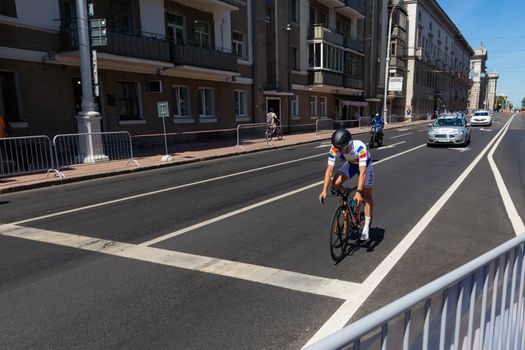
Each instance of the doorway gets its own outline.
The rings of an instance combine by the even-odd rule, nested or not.
[[[274,98],[268,97],[266,100],[266,114],[269,113],[271,109],[273,109],[279,119],[282,120],[281,109],[281,102],[280,98]]]

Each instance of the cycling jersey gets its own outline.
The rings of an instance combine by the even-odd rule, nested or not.
[[[371,157],[365,145],[362,141],[358,140],[352,140],[349,144],[350,148],[350,152],[343,154],[339,152],[335,146],[331,146],[328,157],[328,165],[335,165],[336,157],[349,163],[361,166],[369,166],[371,159]]]

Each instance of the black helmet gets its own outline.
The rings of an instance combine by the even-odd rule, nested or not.
[[[346,129],[344,128],[339,128],[332,134],[331,138],[331,142],[334,146],[342,148],[343,147],[347,146],[352,139],[351,133]]]

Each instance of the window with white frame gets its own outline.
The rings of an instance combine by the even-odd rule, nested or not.
[[[139,110],[140,110],[138,89],[138,83],[134,82],[127,82],[119,81],[118,83],[117,106],[120,120],[137,120],[141,119]]]
[[[172,88],[173,96],[174,116],[180,118],[190,118],[189,103],[189,97],[188,88],[184,86],[175,86]]]
[[[210,47],[209,46],[209,27],[208,23],[202,21],[196,20],[195,23],[195,42],[197,47],[206,48]]]
[[[299,117],[299,96],[297,95],[293,95],[292,98],[292,117]]]
[[[167,35],[170,41],[172,41],[174,45],[183,45],[185,42],[185,30],[184,17],[180,15],[167,13],[166,15],[167,29]]]
[[[320,99],[320,115],[322,116],[326,116],[327,114],[327,97],[323,96],[321,96]]]
[[[214,113],[213,102],[213,90],[210,88],[199,88],[199,115],[202,117],[213,117]]]
[[[331,45],[326,43],[314,43],[309,45],[309,68],[313,69],[316,68],[322,68],[338,72],[343,72],[343,55],[344,51],[340,48]]]
[[[235,91],[235,109],[236,117],[242,117],[246,116],[246,105],[247,95],[246,91],[241,91],[237,90],[239,91]]]
[[[310,116],[312,117],[317,116],[317,96],[310,96]]]
[[[242,59],[244,58],[244,50],[243,33],[237,32],[232,32],[232,50],[235,55]]]

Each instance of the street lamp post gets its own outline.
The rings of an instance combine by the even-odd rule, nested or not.
[[[387,115],[388,111],[387,104],[388,91],[389,77],[389,71],[390,53],[392,20],[393,13],[396,7],[402,0],[397,0],[391,10],[389,16],[388,28],[387,37],[387,47],[385,63],[385,84],[384,91],[383,112],[384,120],[385,124],[388,124],[388,120]]]
[[[92,74],[92,64],[91,49],[89,33],[89,25],[86,0],[76,0],[77,24],[79,48],[80,66],[82,93],[81,111],[76,116],[79,134],[90,134],[83,137],[79,137],[79,145],[82,161],[86,163],[92,163],[107,160],[107,156],[103,155],[103,149],[100,132],[100,122],[101,118],[100,113],[96,111],[96,106],[93,95]]]

